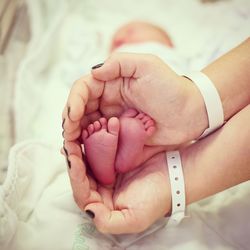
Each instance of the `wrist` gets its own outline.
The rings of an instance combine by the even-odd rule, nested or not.
[[[210,159],[214,158],[206,149],[210,148],[209,146],[211,137],[209,137],[194,143],[180,150],[181,160],[183,168],[183,173],[185,181],[186,201],[186,206],[214,194],[209,192],[213,189],[211,187],[208,191],[209,184],[205,184],[209,178],[208,174],[204,166],[211,164]]]
[[[204,101],[202,96],[199,90],[193,82],[189,79],[183,76],[181,76],[181,80],[186,89],[185,94],[186,104],[183,109],[183,117],[186,117],[186,121],[184,121],[186,125],[186,129],[187,141],[191,141],[197,139],[208,127],[209,126],[207,113]]]

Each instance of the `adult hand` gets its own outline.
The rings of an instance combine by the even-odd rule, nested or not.
[[[86,173],[86,168],[82,160],[82,154],[80,146],[75,143],[67,142],[64,144],[68,151],[68,157],[70,164],[69,174],[74,196],[77,204],[83,210],[89,210],[95,213],[94,222],[100,231],[108,233],[129,233],[141,231],[147,227],[170,210],[171,199],[170,194],[170,188],[165,156],[163,153],[156,155],[137,169],[121,176],[114,189],[109,189],[98,186],[96,182]],[[250,158],[249,149],[250,131],[249,126],[245,126],[249,120],[250,112],[250,105],[248,105],[234,116],[221,128],[214,133],[185,148],[180,151],[181,155],[185,183],[186,205],[200,200],[243,182],[249,181],[250,177]]]
[[[63,116],[65,120],[64,125],[65,132],[64,137],[67,140],[75,140],[79,137],[81,129],[90,121],[95,119],[102,115],[108,118],[112,116],[118,116],[125,110],[129,108],[133,108],[145,113],[154,119],[156,123],[156,131],[147,143],[149,145],[174,145],[184,143],[199,137],[208,126],[206,111],[204,104],[203,99],[195,85],[187,79],[178,75],[173,71],[162,61],[157,57],[151,55],[123,53],[114,53],[106,60],[104,64],[92,70],[92,75],[87,76],[75,82],[70,93],[67,104],[64,110]],[[86,116],[82,123],[83,114],[87,115]]]
[[[74,143],[73,147],[69,141],[65,145],[70,163],[69,175],[75,200],[79,207],[90,215],[98,230],[103,233],[119,234],[128,233],[137,233],[145,230],[157,220],[165,215],[170,210],[171,202],[169,182],[165,156],[163,153],[156,155],[137,169],[126,174],[120,175],[117,179],[115,186],[111,188],[104,187],[95,182],[91,176],[86,174],[86,168],[81,157],[81,148]]]

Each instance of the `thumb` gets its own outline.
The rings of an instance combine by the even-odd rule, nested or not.
[[[120,77],[129,77],[138,78],[144,75],[149,69],[157,58],[156,56],[151,55],[131,53],[113,53],[103,64],[99,64],[92,67],[92,74],[95,79],[102,81],[108,81],[113,80]]]
[[[95,225],[98,230],[99,231],[106,234],[117,234],[134,233],[138,233],[145,230],[149,226],[145,220],[137,218],[135,214],[131,210],[127,209],[117,210],[111,210],[106,206],[102,203],[93,203],[85,206],[85,212],[92,218]]]

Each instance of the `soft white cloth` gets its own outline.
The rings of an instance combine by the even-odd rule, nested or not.
[[[189,218],[184,219],[178,227],[165,227],[140,239],[140,235],[106,236],[99,233],[88,218],[79,209],[74,202],[65,163],[63,157],[58,153],[58,149],[39,142],[26,142],[15,146],[11,151],[9,159],[9,169],[6,181],[0,188],[0,250],[67,250],[71,249],[76,250],[88,249],[95,250],[105,250],[120,249],[137,250],[168,249],[172,250],[183,249],[197,249],[201,250],[216,249],[220,250],[227,249],[249,249],[250,241],[249,237],[250,227],[249,217],[250,201],[250,186],[249,182],[233,188],[217,195],[212,199],[204,200],[191,206],[189,210]]]
[[[188,64],[186,60],[179,54],[177,49],[175,48],[170,48],[162,44],[155,42],[143,42],[145,43],[130,44],[126,44],[120,47],[115,50],[117,52],[140,53],[145,54],[151,54],[157,56],[170,67],[178,74],[181,75],[188,71]]]

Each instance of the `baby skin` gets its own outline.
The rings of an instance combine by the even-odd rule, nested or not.
[[[145,144],[147,140],[155,131],[155,125],[153,120],[148,116],[133,109],[129,109],[122,114],[119,118],[113,117],[108,120],[103,117],[88,126],[82,133],[82,137],[85,151],[88,162],[96,179],[103,185],[109,185],[113,184],[116,178],[116,173],[125,173],[139,166],[144,162],[155,154],[164,150],[164,147],[154,147],[146,146]]]

